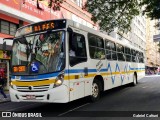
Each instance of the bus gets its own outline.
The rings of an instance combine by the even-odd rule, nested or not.
[[[65,19],[59,19],[55,20],[51,20],[43,21],[27,25],[22,27],[18,29],[13,40],[12,52],[11,67],[11,78],[9,91],[10,93],[11,101],[18,102],[32,102],[61,103],[65,103],[82,98],[88,96],[91,101],[97,101],[100,97],[100,93],[107,90],[123,85],[128,84],[136,85],[139,79],[143,78],[145,74],[144,55],[142,51],[129,45],[115,39],[103,33],[75,22],[71,20]]]

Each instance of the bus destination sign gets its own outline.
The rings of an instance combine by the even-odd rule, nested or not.
[[[35,32],[42,31],[50,29],[54,29],[54,25],[55,27],[54,22],[47,22],[49,23],[38,24],[33,26],[33,31]]]
[[[29,34],[38,32],[42,32],[47,30],[58,29],[62,29],[66,27],[66,20],[52,20],[48,21],[43,21],[38,23],[32,24],[29,25],[18,29],[16,33],[15,37],[19,37],[20,36]]]
[[[26,70],[26,66],[14,66],[12,70],[14,72],[25,72]]]

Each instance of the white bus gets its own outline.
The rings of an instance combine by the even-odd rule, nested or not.
[[[70,20],[64,19],[60,19],[58,20],[52,20],[44,21],[32,24],[19,28],[16,33],[15,37],[13,41],[12,58],[12,70],[10,86],[10,93],[11,101],[18,102],[39,102],[62,103],[66,103],[86,96],[90,96],[91,100],[94,101],[98,100],[100,96],[100,92],[116,87],[127,84],[131,83],[136,86],[138,80],[144,77],[145,73],[144,56],[142,51],[125,44],[106,35],[101,32],[92,29]]]

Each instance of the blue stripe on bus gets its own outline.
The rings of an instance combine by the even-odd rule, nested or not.
[[[50,74],[37,75],[29,76],[27,76],[23,75],[25,76],[21,76],[20,75],[20,79],[23,80],[33,80],[42,79],[46,79],[51,77],[55,77],[58,76],[59,73],[48,73]],[[15,79],[18,77],[19,77],[19,76],[13,76],[10,78]]]
[[[33,76],[35,75],[31,76],[20,76],[20,79],[23,80],[33,80],[42,79],[46,79],[51,77],[55,77],[58,76],[59,72],[55,73],[50,73],[41,75],[37,75]],[[67,74],[80,73],[84,72],[84,69],[71,69],[69,70],[65,70],[66,75]],[[114,71],[112,71],[110,66],[109,65],[107,69],[105,68],[100,70],[100,72],[106,72],[110,71],[110,72],[112,76],[112,72]],[[98,71],[95,69],[88,69],[88,73],[94,73]],[[146,68],[130,68],[129,66],[129,70],[143,70]],[[115,72],[119,71],[120,72],[119,66],[117,65],[116,64],[116,68]],[[16,76],[13,76],[10,78],[15,79],[16,79]]]
[[[71,70],[66,70],[65,73],[70,73],[68,74],[75,73],[80,73],[85,72],[84,69],[69,69]],[[93,72],[97,72],[97,70],[95,69],[88,69],[88,72],[93,73]],[[100,72],[107,72],[107,69],[101,69]]]
[[[130,70],[145,70],[145,68],[130,68]]]

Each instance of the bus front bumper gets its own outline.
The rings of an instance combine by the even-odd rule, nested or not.
[[[11,101],[16,102],[47,102],[60,103],[64,103],[69,102],[69,93],[68,89],[69,90],[67,86],[63,85],[60,86],[52,89],[51,89],[47,91],[39,92],[20,92],[10,87],[9,92],[10,90],[10,95]]]

